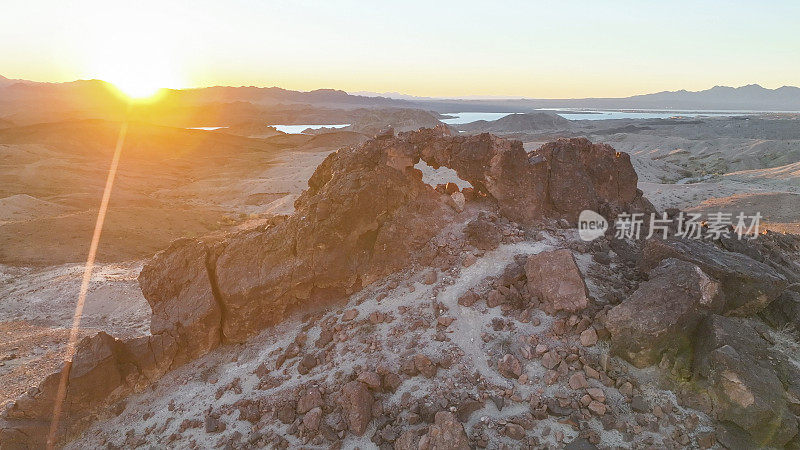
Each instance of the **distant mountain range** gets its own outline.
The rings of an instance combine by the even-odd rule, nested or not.
[[[381,95],[354,95],[340,90],[322,89],[304,92],[272,87],[229,87],[221,86],[178,90],[170,89],[154,104],[149,107],[142,119],[155,123],[172,124],[188,122],[216,126],[247,121],[280,120],[290,120],[287,113],[296,120],[322,120],[335,116],[341,119],[353,115],[347,112],[357,109],[381,109],[390,108],[419,109],[441,113],[466,112],[531,112],[538,109],[556,110],[562,108],[605,109],[649,109],[683,111],[689,110],[800,111],[800,88],[787,86],[776,89],[766,89],[756,84],[736,88],[719,86],[703,91],[669,91],[623,98],[550,99],[524,99],[482,98],[452,99],[408,96],[394,93]],[[61,83],[47,83],[10,79],[0,76],[0,119],[15,124],[37,123],[67,119],[94,118],[121,118],[126,109],[126,103],[112,88],[110,84],[100,80],[83,80]]]
[[[548,99],[443,99],[421,98],[411,101],[415,104],[439,112],[475,111],[480,112],[523,112],[541,108],[553,109],[564,108],[616,109],[701,110],[781,111],[800,111],[800,88],[788,86],[775,89],[768,89],[755,84],[735,88],[720,86],[701,91],[667,91],[621,98]]]

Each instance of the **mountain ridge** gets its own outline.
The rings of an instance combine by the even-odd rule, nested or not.
[[[354,108],[361,107],[392,107],[415,108],[442,113],[471,111],[478,112],[530,112],[537,109],[578,108],[593,109],[648,109],[671,110],[800,111],[800,88],[793,86],[784,86],[773,89],[765,88],[757,84],[734,87],[717,85],[705,90],[695,91],[682,90],[657,92],[626,97],[601,97],[569,99],[504,98],[448,98],[418,97],[394,93],[371,96],[364,92],[350,93],[338,89],[324,88],[307,91],[297,91],[274,86],[270,87],[244,86],[218,86],[182,89],[163,89],[163,98],[183,104],[231,103],[243,101],[261,105],[302,104],[326,107]],[[0,76],[0,102],[25,102],[27,95],[43,96],[73,96],[77,93],[84,96],[87,90],[100,92],[106,97],[113,84],[100,80],[80,80],[58,83],[50,83],[8,79]]]

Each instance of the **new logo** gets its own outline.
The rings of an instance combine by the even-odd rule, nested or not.
[[[580,214],[578,220],[578,232],[581,239],[588,242],[603,236],[608,228],[608,221],[602,216],[596,212],[591,210],[583,210]]]

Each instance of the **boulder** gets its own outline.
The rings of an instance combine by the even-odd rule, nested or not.
[[[520,377],[523,371],[523,368],[518,358],[510,354],[507,354],[497,362],[497,369],[500,374],[507,378],[516,379]]]
[[[672,258],[680,259],[695,264],[707,274],[720,282],[725,299],[724,314],[744,317],[755,314],[762,310],[781,293],[787,284],[786,278],[770,267],[743,254],[725,251],[709,243],[698,240],[680,239],[651,239],[645,243],[639,263],[641,270],[649,271],[665,259]]]
[[[304,414],[313,409],[324,405],[323,397],[319,389],[312,387],[307,390],[300,398],[297,403],[296,408],[296,412],[299,414]]]
[[[372,418],[372,410],[374,400],[372,394],[366,385],[358,381],[350,381],[343,387],[339,401],[344,419],[350,432],[357,436],[362,436],[366,430]]]
[[[783,446],[798,433],[798,419],[789,408],[786,392],[778,373],[784,365],[783,357],[770,349],[770,344],[762,338],[756,329],[757,323],[748,320],[714,315],[710,315],[702,324],[698,330],[693,371],[706,381],[718,419],[731,422],[749,433],[753,441],[760,446]]]
[[[588,292],[582,275],[571,251],[566,248],[552,251],[542,252],[528,257],[525,267],[529,292],[540,299],[543,303],[545,310],[549,312],[562,311],[576,312],[584,309],[588,304]]]
[[[322,409],[319,407],[315,407],[306,414],[303,418],[303,423],[307,430],[315,431],[318,430],[322,419],[323,413]]]
[[[695,330],[703,318],[707,314],[721,311],[723,302],[720,285],[703,272],[697,265],[671,258],[663,261],[649,273],[649,280],[641,284],[631,297],[613,308],[608,312],[605,325],[610,333],[613,351],[638,367],[644,367],[658,362],[663,351],[669,348],[673,349],[688,348]]]
[[[440,411],[435,414],[434,423],[428,427],[427,433],[421,437],[418,445],[418,449],[423,450],[463,450],[470,449],[471,447],[463,426],[457,419],[454,414],[448,411]]]
[[[472,245],[481,250],[487,251],[492,250],[498,247],[501,241],[502,235],[498,225],[491,220],[485,213],[481,212],[478,217],[470,221],[465,228],[464,232],[468,242]]]

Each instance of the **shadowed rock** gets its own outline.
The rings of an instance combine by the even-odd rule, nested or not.
[[[700,376],[707,380],[718,419],[732,422],[750,434],[754,442],[761,446],[783,446],[797,434],[797,417],[789,410],[783,381],[787,381],[785,369],[789,368],[784,357],[770,350],[769,345],[754,328],[751,321],[712,315],[705,321],[698,331],[694,370]],[[782,381],[778,374],[784,374]]]
[[[610,333],[614,351],[638,367],[645,367],[658,362],[663,351],[669,348],[685,348],[689,346],[695,330],[704,316],[712,312],[719,312],[722,307],[722,297],[719,284],[707,276],[699,267],[684,261],[673,259],[667,259],[649,273],[649,281],[642,283],[632,296],[610,310],[607,317],[606,326]]]

